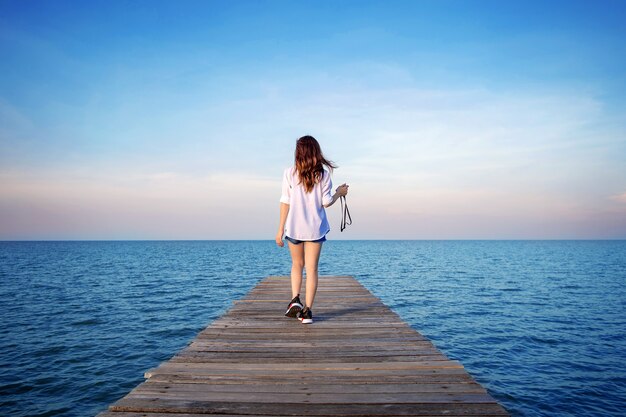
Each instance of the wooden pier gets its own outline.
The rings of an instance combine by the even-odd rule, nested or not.
[[[185,348],[168,361],[145,373],[146,380],[97,417],[197,417],[208,414],[230,416],[508,416],[507,412],[467,373],[459,362],[449,359],[424,337],[408,325],[351,276],[320,277],[314,311],[314,324],[306,325],[282,315],[291,296],[289,278],[273,276],[263,280],[224,315],[208,326]]]

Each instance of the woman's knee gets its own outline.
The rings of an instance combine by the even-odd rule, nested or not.
[[[306,271],[307,275],[316,274],[318,273],[318,265],[306,265]]]

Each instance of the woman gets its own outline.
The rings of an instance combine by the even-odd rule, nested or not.
[[[292,260],[291,276],[292,298],[285,315],[289,317],[296,317],[305,325],[313,322],[311,310],[317,289],[318,273],[318,265],[322,244],[326,239],[325,235],[331,230],[326,215],[325,208],[329,207],[348,192],[348,185],[344,184],[338,187],[335,193],[331,195],[332,182],[330,174],[336,166],[324,157],[319,144],[313,136],[302,136],[296,143],[294,166],[285,169],[283,177],[279,227],[276,237],[277,246],[284,247],[283,235],[288,242]],[[299,297],[302,280],[303,268],[306,268],[306,303],[303,307]],[[324,170],[324,164],[328,169]]]

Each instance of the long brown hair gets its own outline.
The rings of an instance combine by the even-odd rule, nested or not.
[[[323,166],[326,165],[331,173],[336,166],[332,161],[328,160],[324,157],[319,144],[314,137],[307,135],[298,139],[296,143],[295,156],[295,166],[299,176],[300,182],[304,187],[307,192],[311,192],[315,184],[321,180],[324,170]]]

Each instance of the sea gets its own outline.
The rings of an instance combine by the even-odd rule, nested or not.
[[[329,239],[323,247],[319,270],[321,275],[352,275],[452,359],[460,360],[468,372],[514,416],[626,416],[626,241],[345,241]],[[270,241],[0,241],[0,416],[95,416],[144,380],[142,373],[174,355],[202,330],[267,275],[289,275],[290,265],[289,251]]]

